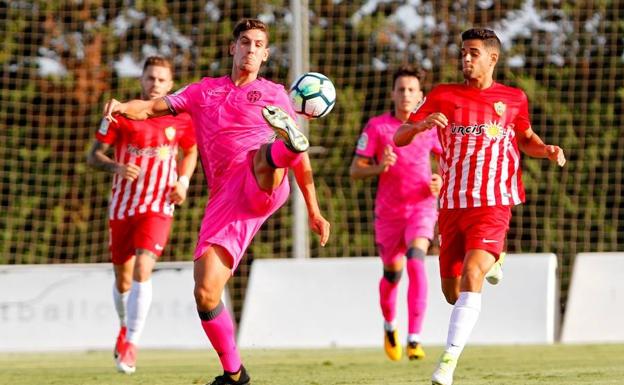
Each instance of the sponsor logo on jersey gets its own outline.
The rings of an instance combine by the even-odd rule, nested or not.
[[[156,157],[162,160],[167,160],[173,155],[171,154],[175,155],[175,150],[172,146],[166,145],[162,145],[157,147],[153,147],[139,148],[133,145],[128,145],[127,152],[138,157]]]
[[[505,113],[506,109],[506,104],[501,101],[497,101],[499,102],[494,103],[494,108],[496,113],[500,116],[501,116]]]
[[[463,136],[468,135],[479,136],[484,135],[488,138],[494,140],[502,138],[507,135],[507,130],[499,122],[495,121],[491,121],[491,122],[479,124],[469,125],[456,125],[454,122],[451,127],[451,133],[455,135],[459,135]]]
[[[254,103],[261,99],[262,95],[261,92],[260,92],[256,90],[252,90],[247,93],[247,99],[250,103]]]
[[[362,133],[364,134],[361,134],[357,142],[357,150],[363,151],[364,150],[367,148],[368,140],[368,136],[366,133]]]
[[[165,134],[166,138],[170,141],[174,139],[176,134],[176,130],[175,127],[171,126],[165,128]]]
[[[490,139],[499,139],[503,137],[503,134],[504,130],[501,124],[497,122],[490,122],[485,124],[485,135]]]

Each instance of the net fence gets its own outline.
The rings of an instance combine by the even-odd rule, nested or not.
[[[553,252],[559,256],[563,305],[575,253],[624,250],[624,210],[622,200],[624,141],[620,126],[624,94],[624,1],[493,1],[485,0],[431,1],[321,1],[309,0],[309,69],[329,75],[338,90],[338,104],[329,116],[310,124],[310,140],[317,150],[311,153],[320,206],[333,225],[331,240],[324,249],[312,235],[310,247],[311,257],[375,256],[372,219],[375,181],[352,182],[347,173],[359,132],[369,118],[390,109],[391,74],[400,63],[415,62],[428,70],[425,91],[440,82],[460,82],[459,33],[472,26],[493,26],[503,41],[504,52],[496,76],[498,81],[523,88],[528,95],[534,130],[546,141],[563,146],[570,162],[562,170],[544,160],[523,159],[527,204],[515,208],[508,239],[509,252]],[[111,176],[88,168],[84,159],[99,124],[103,102],[111,97],[123,100],[139,96],[138,77],[144,57],[157,53],[174,59],[178,87],[207,76],[222,76],[232,68],[227,47],[233,25],[242,17],[259,17],[271,27],[271,58],[263,71],[263,76],[288,85],[291,59],[289,45],[293,17],[288,1],[125,1],[0,1],[0,180],[0,264],[103,262],[109,261],[107,213]],[[287,258],[292,256],[292,210],[288,204],[267,221],[255,239],[231,285],[235,306],[240,307],[251,262],[256,258]],[[191,260],[207,194],[200,169],[193,178],[187,202],[177,211],[171,238],[162,261]]]

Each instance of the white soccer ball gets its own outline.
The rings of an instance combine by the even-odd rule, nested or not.
[[[289,96],[295,112],[304,116],[309,119],[315,119],[325,116],[333,109],[336,99],[336,93],[334,85],[328,77],[320,73],[312,72],[308,72],[299,76],[291,85]]]

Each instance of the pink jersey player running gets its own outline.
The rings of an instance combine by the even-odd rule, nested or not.
[[[229,313],[221,301],[224,287],[238,265],[247,247],[264,221],[286,202],[289,193],[288,168],[292,168],[308,209],[310,228],[320,235],[320,245],[325,245],[329,236],[329,223],[321,214],[318,206],[307,149],[309,145],[304,135],[299,132],[293,119],[294,114],[284,87],[258,77],[258,71],[269,55],[267,26],[258,19],[244,19],[235,26],[229,52],[234,57],[231,75],[218,78],[205,78],[182,89],[173,95],[153,101],[131,101],[123,104],[113,99],[106,104],[104,115],[112,121],[119,114],[135,120],[171,114],[189,113],[195,126],[198,146],[210,194],[201,227],[194,260],[195,298],[202,327],[219,356],[224,372],[213,381],[212,385],[228,384],[243,385],[250,383],[250,378],[242,363],[235,342],[234,326]],[[276,132],[282,140],[274,140]]]
[[[422,105],[410,115],[409,121],[400,127],[393,139],[400,146],[408,145],[417,134],[436,127],[443,149],[441,164],[443,185],[440,197],[441,206],[439,224],[441,242],[440,259],[440,271],[443,292],[448,302],[454,305],[450,321],[446,348],[432,376],[433,385],[451,385],[458,359],[477,321],[481,307],[481,292],[484,279],[502,253],[511,215],[511,207],[524,201],[520,167],[520,151],[532,157],[547,158],[561,166],[565,164],[563,149],[554,145],[546,145],[532,129],[529,118],[527,97],[523,91],[493,81],[493,73],[499,58],[501,47],[500,41],[493,31],[486,29],[469,29],[462,34],[462,67],[464,84],[439,85],[431,91]]]
[[[146,121],[135,121],[119,117],[116,122],[103,121],[96,135],[96,139],[88,155],[88,164],[114,174],[109,212],[110,246],[115,275],[113,299],[121,324],[114,351],[118,370],[130,374],[136,370],[137,346],[144,327],[152,299],[152,286],[151,275],[156,261],[166,246],[172,224],[174,205],[184,202],[191,175],[196,167],[197,151],[191,117],[185,114],[176,117],[166,116]],[[165,58],[153,56],[146,60],[141,78],[142,98],[147,100],[164,97],[173,88],[173,67],[171,62]],[[110,159],[106,153],[110,146],[114,146],[115,159]],[[185,155],[178,167],[177,160],[179,147]]]
[[[359,138],[350,170],[351,176],[355,179],[379,176],[375,206],[375,240],[383,265],[383,274],[379,282],[380,304],[384,320],[384,348],[390,360],[399,360],[402,355],[402,347],[397,335],[396,318],[396,305],[398,286],[405,264],[409,279],[407,303],[408,307],[408,321],[407,354],[410,359],[421,359],[426,356],[421,344],[421,331],[427,303],[427,280],[424,259],[434,234],[434,229],[437,218],[437,197],[441,184],[440,176],[431,172],[430,155],[442,153],[436,132],[432,130],[416,136],[410,145],[399,148],[393,142],[394,133],[423,98],[420,82],[422,72],[412,66],[402,66],[393,75],[392,98],[395,110],[370,119]]]

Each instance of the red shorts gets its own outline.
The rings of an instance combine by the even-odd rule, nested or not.
[[[157,256],[161,255],[163,250],[167,243],[173,219],[173,217],[160,214],[150,214],[146,215],[139,215],[117,220],[109,220],[110,237],[109,242],[109,248],[111,252],[113,264],[122,264],[135,255],[137,249],[142,249],[147,250],[153,253]]]
[[[453,278],[461,276],[465,254],[469,250],[478,249],[487,251],[497,258],[504,249],[506,235],[511,217],[511,206],[490,206],[484,207],[453,209],[441,209],[439,214],[440,250],[440,277],[445,278]]]

